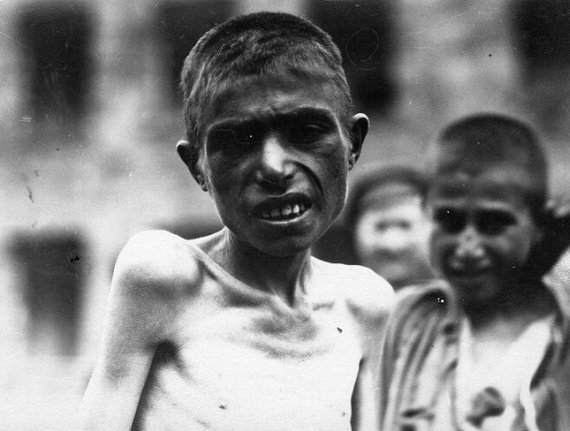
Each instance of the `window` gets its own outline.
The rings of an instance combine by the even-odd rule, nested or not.
[[[31,8],[20,15],[19,29],[24,48],[23,56],[27,81],[28,98],[25,102],[23,118],[27,118],[32,125],[34,132],[54,130],[59,134],[71,134],[77,131],[78,121],[84,116],[87,106],[91,72],[91,67],[88,55],[92,33],[90,20],[86,10],[74,4],[43,7],[35,4]]]
[[[527,105],[536,116],[538,124],[542,130],[552,137],[559,136],[566,136],[570,133],[568,111],[568,105],[570,98],[570,85],[568,79],[570,72],[570,3],[566,0],[519,0],[511,2],[511,12],[513,27],[514,45],[521,67],[523,81],[527,95]]]
[[[162,61],[165,68],[165,78],[170,95],[170,101],[177,106],[183,98],[179,92],[179,78],[184,60],[191,49],[201,36],[214,25],[224,21],[230,17],[233,12],[233,2],[228,0],[224,1],[217,1],[201,0],[187,3],[177,3],[171,2],[162,4],[157,11],[157,28],[160,40],[163,44],[164,57]]]
[[[390,108],[395,98],[396,87],[391,72],[391,67],[395,45],[394,36],[393,13],[388,3],[377,0],[367,0],[358,2],[337,0],[312,0],[308,5],[308,14],[310,19],[330,34],[342,53],[347,78],[357,105],[366,109],[386,110]]]
[[[543,70],[562,67],[566,68],[570,67],[570,3],[566,0],[520,0],[512,3],[513,10],[515,39],[521,60],[525,67],[527,78],[531,80]]]
[[[80,307],[83,292],[86,264],[85,245],[82,237],[74,233],[62,232],[36,232],[28,234],[19,234],[14,238],[12,252],[20,278],[20,289],[27,312],[28,320],[26,325],[28,346],[32,352],[43,354],[70,355],[75,353],[79,322]]]

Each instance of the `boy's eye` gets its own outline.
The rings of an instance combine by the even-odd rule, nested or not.
[[[262,139],[262,135],[259,130],[249,129],[245,129],[236,131],[235,136],[236,144],[243,146],[250,146],[261,141]]]
[[[498,235],[504,233],[509,226],[516,224],[516,218],[509,212],[498,210],[487,210],[485,211],[481,211],[476,214],[476,225],[479,232],[485,235]]]
[[[304,123],[295,123],[290,125],[288,133],[290,140],[295,143],[310,143],[316,141],[329,132],[329,126],[315,122],[306,122]]]
[[[235,146],[248,147],[260,141],[261,139],[261,135],[258,131],[247,129],[239,130],[241,129],[218,129],[211,133],[209,138],[210,142],[216,145],[235,147]]]
[[[511,226],[517,223],[516,218],[510,212],[499,210],[483,210],[475,212],[472,221],[476,229],[480,234],[492,236],[499,235],[503,233]],[[469,222],[469,215],[464,211],[458,210],[451,208],[441,208],[434,211],[433,219],[445,232],[452,234],[457,234],[463,231]]]
[[[448,233],[452,234],[456,234],[461,232],[466,227],[467,223],[467,216],[466,212],[458,210],[451,208],[439,208],[434,211],[433,216],[434,222],[438,224],[442,229]]]
[[[211,133],[208,137],[208,141],[212,144],[217,146],[221,145],[225,146],[232,145],[236,142],[236,134],[234,130],[228,129],[218,129]]]

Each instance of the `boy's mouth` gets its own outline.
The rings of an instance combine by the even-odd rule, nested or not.
[[[255,211],[255,214],[262,219],[270,221],[286,221],[294,219],[304,214],[312,206],[310,200],[302,196],[297,195],[284,198],[274,199],[270,199],[258,206]]]
[[[492,271],[492,264],[488,261],[483,261],[475,263],[471,262],[468,263],[451,260],[448,264],[447,267],[449,273],[455,276],[464,277],[474,277],[481,276],[487,274]]]
[[[295,218],[303,214],[306,210],[305,204],[300,203],[292,205],[287,204],[280,208],[274,208],[270,210],[265,210],[261,212],[261,218],[268,220],[287,220]]]

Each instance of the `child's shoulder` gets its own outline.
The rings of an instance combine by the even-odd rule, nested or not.
[[[320,276],[329,280],[329,284],[328,288],[334,289],[336,295],[342,297],[351,310],[358,316],[374,318],[375,317],[383,317],[390,312],[395,300],[394,290],[388,282],[370,269],[364,266],[339,264],[326,262],[313,258],[314,265],[321,274]]]
[[[130,239],[122,250],[116,262],[114,274],[114,282],[121,285],[127,290],[132,289],[137,294],[153,291],[161,296],[178,293],[197,282],[199,275],[199,269],[196,260],[190,251],[190,245],[188,241],[167,231],[157,230],[151,230],[136,234]]]

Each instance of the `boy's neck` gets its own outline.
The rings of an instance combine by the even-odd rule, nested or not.
[[[210,257],[232,276],[254,288],[278,295],[282,300],[292,307],[296,305],[298,297],[304,293],[305,279],[309,274],[310,266],[310,251],[306,250],[300,253],[289,256],[274,256],[266,254],[240,241],[225,228],[223,231],[213,236],[206,250]]]
[[[541,282],[518,285],[518,289],[507,293],[502,298],[498,298],[487,304],[472,305],[463,303],[463,310],[472,327],[474,334],[478,333],[482,334],[494,331],[499,337],[501,332],[506,331],[505,335],[511,332],[515,334],[525,328],[533,322],[549,315],[557,308],[553,295]]]

